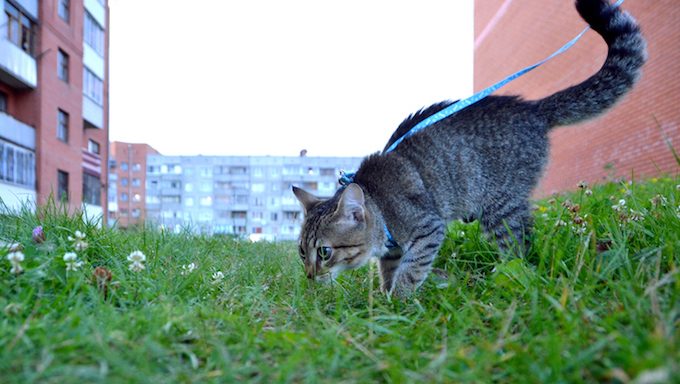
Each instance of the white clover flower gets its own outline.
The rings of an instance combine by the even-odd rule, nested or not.
[[[567,225],[567,224],[564,220],[558,219],[555,223],[555,227],[563,227]]]
[[[140,250],[136,250],[132,252],[126,259],[131,262],[129,269],[134,272],[138,272],[146,269],[143,263],[146,259],[146,256]]]
[[[7,255],[7,259],[13,264],[17,264],[24,261],[25,257],[23,253],[20,251],[13,251],[15,252],[11,252]]]
[[[186,275],[190,273],[196,269],[197,267],[197,265],[193,262],[187,265],[183,265],[181,266],[182,270],[180,273],[182,275]]]
[[[66,271],[75,271],[79,269],[83,264],[83,262],[77,259],[77,254],[73,252],[69,252],[65,254],[64,253],[63,259],[66,263]]]
[[[134,272],[139,272],[145,269],[145,266],[140,262],[134,262],[129,265],[129,270],[133,271]]]
[[[146,260],[146,256],[141,251],[137,250],[134,250],[127,258],[127,260],[131,262],[143,262]]]
[[[14,252],[10,252],[7,256],[8,262],[9,260],[12,266],[12,267],[10,271],[11,273],[18,274],[22,272],[23,270],[22,265],[21,267],[21,262],[23,262],[25,258],[24,254],[20,251],[12,251]]]
[[[585,195],[587,196],[591,196],[593,193],[591,189],[586,189],[584,192]]]
[[[83,262],[81,261],[76,261],[72,262],[67,262],[66,265],[66,270],[69,271],[75,271],[79,269],[83,264]]]
[[[658,194],[651,199],[650,200],[651,204],[655,207],[660,206],[658,205],[663,206],[665,207],[667,204],[667,198],[662,195]]]
[[[75,237],[68,236],[68,240],[74,243],[74,247],[76,251],[81,251],[85,250],[88,246],[88,243],[84,240],[86,236],[86,235],[78,230],[76,230],[74,236]]]
[[[587,231],[587,227],[585,223],[583,223],[583,224],[571,227],[575,234],[580,235],[585,234]]]
[[[612,204],[612,209],[618,212],[622,211],[625,207],[626,206],[626,202],[625,199],[620,199],[617,204],[613,205]]]
[[[212,274],[213,284],[219,283],[220,281],[224,279],[224,274],[220,271],[218,271]]]
[[[82,251],[88,248],[88,243],[84,241],[77,241],[74,245],[75,250],[78,251]]]
[[[644,214],[641,212],[633,210],[631,210],[630,213],[629,219],[632,221],[640,221],[644,218]]]

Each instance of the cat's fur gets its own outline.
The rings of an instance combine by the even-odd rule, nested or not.
[[[633,17],[603,0],[576,0],[576,8],[587,23],[604,38],[609,48],[606,61],[597,73],[583,82],[539,100],[525,101],[518,97],[491,96],[405,139],[393,152],[373,154],[365,158],[354,176],[353,183],[341,189],[330,199],[322,200],[298,188],[292,188],[305,209],[305,215],[299,246],[307,277],[325,281],[343,270],[362,266],[373,255],[378,256],[382,291],[403,296],[412,293],[425,279],[444,239],[447,222],[456,219],[478,219],[487,233],[498,241],[502,249],[516,243],[523,249],[531,223],[529,197],[538,181],[548,157],[548,131],[555,127],[579,122],[596,116],[609,108],[632,88],[646,59],[645,42]],[[447,102],[434,105],[407,118],[392,135],[385,149],[420,121],[451,103]],[[387,250],[385,224],[400,247]]]

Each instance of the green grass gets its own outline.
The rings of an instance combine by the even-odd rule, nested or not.
[[[478,224],[453,224],[436,266],[447,271],[448,278],[430,277],[412,300],[389,300],[379,292],[377,270],[371,266],[342,275],[332,286],[307,282],[293,243],[253,243],[229,238],[167,233],[154,229],[127,232],[98,228],[51,206],[0,218],[0,241],[21,243],[24,248],[23,274],[11,274],[6,247],[0,247],[0,381],[4,383],[253,382],[480,382],[555,383],[566,382],[669,382],[680,376],[680,189],[678,177],[637,184],[623,183],[595,187],[590,197],[583,190],[536,203],[533,249],[525,259],[502,257],[480,236]],[[86,234],[87,249],[77,254],[84,263],[78,271],[66,271],[63,254],[74,250],[69,238],[78,230]],[[113,275],[104,292],[93,282],[92,273],[96,266],[106,267]],[[131,272],[127,256],[136,249],[146,253],[145,270]],[[31,230],[41,224],[48,240],[38,245],[31,240]],[[574,223],[573,203],[586,226],[581,234]],[[612,207],[625,198],[625,221]],[[220,282],[212,278],[217,270],[225,275]],[[192,263],[198,267],[189,273],[182,266]]]

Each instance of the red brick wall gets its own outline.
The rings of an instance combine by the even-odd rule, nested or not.
[[[601,182],[610,176],[630,178],[634,174],[636,178],[662,174],[677,174],[680,169],[664,141],[663,132],[680,152],[680,109],[677,104],[680,99],[680,23],[680,7],[676,0],[643,1],[631,0],[622,4],[640,23],[648,43],[649,60],[644,69],[643,77],[634,90],[620,103],[605,115],[584,124],[556,129],[551,134],[551,158],[544,177],[536,191],[536,196],[544,196],[556,191],[574,189],[578,181]],[[544,0],[476,0],[475,5],[475,47],[474,82],[475,90],[479,90],[498,81],[511,73],[545,58],[581,31],[586,26],[574,8],[572,1]],[[541,98],[585,79],[597,71],[606,57],[606,45],[596,33],[589,31],[573,48],[502,89],[496,94],[519,94],[528,99]],[[505,11],[492,26],[488,26],[504,3]]]
[[[40,11],[38,77],[38,90],[34,93],[39,97],[40,119],[37,131],[37,149],[38,201],[43,202],[52,194],[57,195],[57,169],[69,173],[69,204],[74,209],[80,208],[82,203],[82,156],[81,149],[84,145],[82,131],[82,56],[83,4],[78,2],[72,2],[70,24],[65,23],[57,14],[56,1],[43,1],[40,5]],[[69,83],[57,78],[57,57],[59,48],[69,55]],[[57,121],[59,108],[69,114],[69,124],[68,143],[57,139]]]

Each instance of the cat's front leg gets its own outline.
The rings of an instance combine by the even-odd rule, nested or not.
[[[429,224],[418,228],[412,237],[413,239],[408,243],[403,256],[400,261],[399,267],[394,271],[393,277],[394,281],[391,289],[390,294],[400,297],[410,297],[415,291],[424,281],[432,269],[432,263],[437,255],[445,236],[445,224],[440,220],[431,220]]]
[[[389,249],[378,261],[381,285],[381,291],[386,294],[389,294],[392,290],[394,283],[394,279],[395,273],[399,266],[403,255],[403,252],[401,248],[397,246]]]

